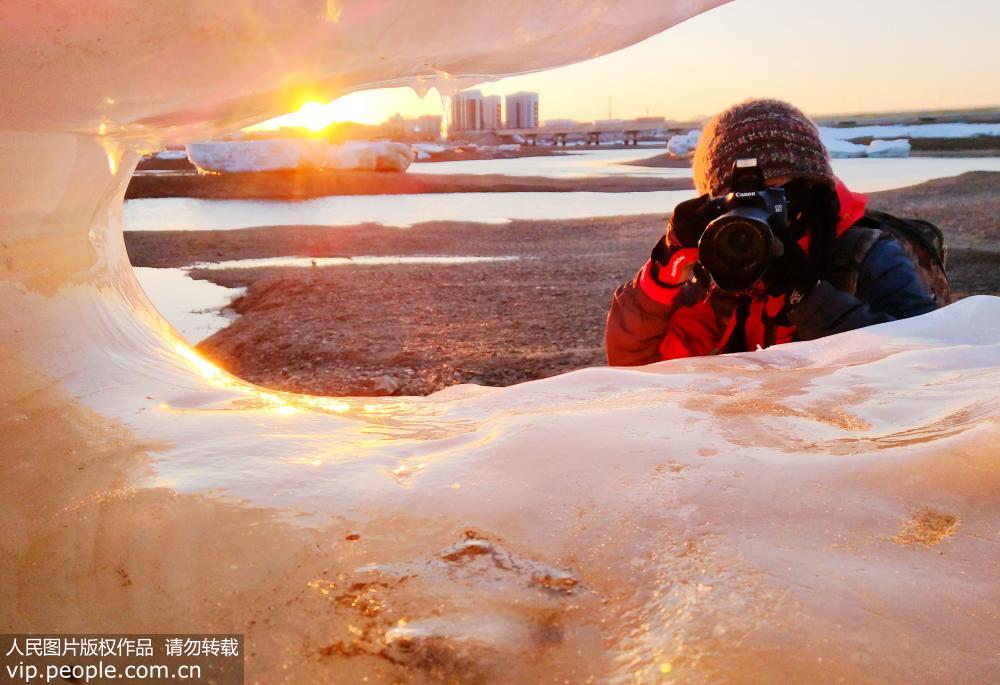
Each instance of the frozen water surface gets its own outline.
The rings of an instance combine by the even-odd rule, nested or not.
[[[125,230],[213,230],[282,225],[310,225],[343,226],[369,222],[402,227],[429,221],[464,221],[501,224],[516,219],[553,220],[654,213],[668,214],[676,204],[694,196],[694,191],[652,191],[616,193],[587,192],[557,193],[469,193],[324,197],[302,201],[218,200],[187,198],[162,198],[127,200],[123,215]],[[972,158],[834,159],[834,172],[852,188],[863,193],[892,189],[975,170],[1000,171],[1000,158]],[[622,166],[599,156],[597,162],[586,160],[594,152],[576,155],[584,158],[577,167],[560,157],[542,157],[507,160],[444,162],[426,166],[452,165],[453,173],[490,173],[487,165],[497,165],[519,175],[544,175],[547,169],[558,175],[565,173],[619,173],[643,175],[690,176],[690,169],[654,169]],[[471,165],[474,169],[467,171],[459,165]],[[551,160],[560,160],[556,167]]]
[[[221,310],[246,291],[242,288],[226,288],[205,280],[189,279],[186,270],[142,267],[135,270],[138,281],[158,311],[192,344],[196,344],[229,324],[232,318],[222,314]]]

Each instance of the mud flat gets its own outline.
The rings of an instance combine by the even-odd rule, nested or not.
[[[183,266],[201,262],[282,256],[443,255],[518,257],[514,260],[469,264],[251,268],[192,271],[192,276],[248,291],[232,305],[241,318],[198,345],[201,353],[241,377],[269,387],[319,394],[425,394],[463,381],[500,386],[553,375],[578,368],[604,364],[603,326],[612,290],[637,271],[663,227],[663,217],[648,215],[568,221],[517,221],[502,227],[470,223],[430,223],[402,229],[369,225],[332,229],[321,227],[278,227],[222,231],[126,232],[126,241],[133,264],[140,266]],[[935,222],[945,230],[951,252],[950,273],[956,298],[976,294],[1000,295],[1000,172],[976,172],[870,196],[874,207]]]
[[[629,166],[655,168],[688,168],[692,166],[692,161],[689,159],[679,159],[666,152],[664,152],[647,158],[625,163]]]
[[[693,188],[692,180],[618,176],[575,178],[522,177],[497,174],[480,175],[466,174],[420,174],[350,171],[262,172],[238,174],[199,174],[189,171],[176,170],[167,172],[139,173],[132,178],[125,199],[172,197],[187,197],[207,199],[247,199],[296,200],[336,195],[375,195],[492,192],[618,192],[688,190]]]

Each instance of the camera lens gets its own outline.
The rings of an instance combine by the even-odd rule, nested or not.
[[[699,259],[710,273],[718,286],[726,290],[744,290],[750,288],[764,272],[771,261],[774,239],[769,226],[765,220],[739,213],[729,213],[712,222],[704,233],[699,245]]]
[[[767,241],[757,225],[736,218],[719,229],[714,241],[714,246],[719,259],[725,262],[731,269],[743,269],[759,261],[767,254]]]

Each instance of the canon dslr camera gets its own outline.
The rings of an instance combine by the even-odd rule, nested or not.
[[[732,175],[731,192],[720,200],[725,213],[709,222],[699,241],[699,261],[721,290],[738,292],[749,290],[765,273],[775,258],[783,254],[783,245],[774,233],[784,234],[788,220],[787,203],[784,189],[777,187],[768,188],[756,159],[740,159],[735,162]]]

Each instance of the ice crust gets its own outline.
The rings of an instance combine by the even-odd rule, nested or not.
[[[462,3],[97,1],[89,4],[11,0],[0,17],[0,166],[0,370],[0,451],[6,471],[0,482],[0,627],[8,632],[245,632],[247,680],[270,683],[353,682],[723,682],[986,682],[997,672],[1000,469],[997,461],[1000,299],[977,296],[923,317],[755,353],[670,362],[639,369],[595,368],[504,389],[459,386],[427,398],[321,398],[273,392],[239,381],[199,357],[148,303],[124,252],[120,222],[122,197],[139,151],[196,139],[277,114],[309,83],[334,91],[449,71],[448,82],[569,62],[633,43],[716,3]]]

